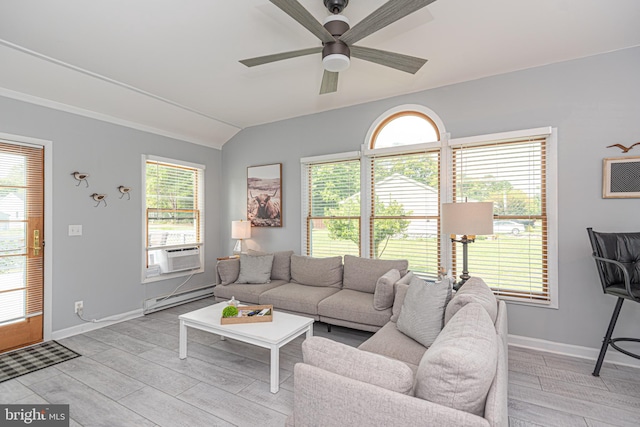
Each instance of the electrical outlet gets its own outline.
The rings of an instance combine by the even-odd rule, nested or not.
[[[75,304],[75,313],[78,313],[82,311],[83,309],[83,301],[76,301]]]

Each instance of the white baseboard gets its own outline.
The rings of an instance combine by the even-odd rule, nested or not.
[[[137,309],[132,311],[118,315],[111,316],[103,319],[99,322],[88,322],[68,328],[52,332],[51,337],[52,340],[57,340],[98,329],[114,324],[143,316],[143,309]]]
[[[530,349],[565,355],[589,360],[595,362],[598,357],[600,349],[573,345],[522,336],[512,335],[508,335],[508,342],[510,346]],[[623,354],[610,347],[607,351],[604,361],[621,365],[635,367],[640,367],[640,359],[636,359]]]

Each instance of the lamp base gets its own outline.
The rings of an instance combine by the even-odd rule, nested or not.
[[[238,239],[233,249],[233,253],[237,255],[242,253],[242,239]]]
[[[473,243],[475,240],[475,236],[470,236],[464,235],[460,240],[456,240],[455,237],[450,238],[452,242],[457,242],[462,243],[463,247],[463,270],[460,276],[461,280],[453,285],[453,289],[457,291],[470,277],[468,270],[468,254],[467,249],[468,243]]]

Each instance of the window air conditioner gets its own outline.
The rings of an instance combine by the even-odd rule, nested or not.
[[[201,267],[200,258],[200,247],[185,247],[187,248],[164,249],[160,250],[158,256],[158,263],[163,274],[180,271],[198,269]]]

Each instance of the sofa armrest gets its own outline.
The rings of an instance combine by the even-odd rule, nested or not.
[[[294,410],[292,420],[294,426],[363,425],[418,425],[490,426],[484,418],[417,398],[392,391],[373,385],[338,375],[304,363],[297,363],[294,369]]]

